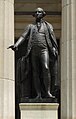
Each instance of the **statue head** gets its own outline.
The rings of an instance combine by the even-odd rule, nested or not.
[[[34,13],[33,16],[36,18],[42,18],[46,15],[45,11],[41,8],[37,8]]]

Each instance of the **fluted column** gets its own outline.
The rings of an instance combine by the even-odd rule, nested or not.
[[[61,119],[76,119],[76,0],[62,0],[62,31],[61,48]]]
[[[15,119],[15,102],[14,104],[15,100],[15,92],[14,87],[15,89],[14,80],[14,54],[11,50],[7,50],[7,48],[9,45],[14,43],[14,0],[0,0],[0,119]]]

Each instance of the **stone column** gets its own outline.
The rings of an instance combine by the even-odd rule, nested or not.
[[[61,49],[61,119],[76,119],[76,0],[62,0],[62,32]]]
[[[9,45],[14,43],[14,0],[0,0],[0,119],[15,119],[15,92],[14,87],[15,89],[14,81],[15,83],[14,78],[14,54],[12,50],[7,50],[7,48]]]

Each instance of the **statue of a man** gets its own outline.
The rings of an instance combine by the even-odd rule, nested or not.
[[[25,58],[29,57],[29,53],[30,54],[32,70],[33,78],[34,85],[36,93],[36,99],[45,98],[51,98],[55,97],[51,94],[51,76],[50,69],[53,68],[49,66],[51,66],[49,62],[56,59],[58,54],[58,47],[55,36],[54,34],[52,25],[47,22],[43,20],[43,18],[46,14],[42,8],[37,8],[35,11],[34,15],[32,16],[34,16],[36,20],[35,19],[35,23],[31,24],[29,24],[26,28],[24,32],[15,44],[9,47],[10,48],[15,51],[15,50],[19,49],[17,48],[25,42],[23,41],[27,41],[27,51],[25,55]]]

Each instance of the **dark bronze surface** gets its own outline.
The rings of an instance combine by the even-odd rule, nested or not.
[[[48,102],[50,99],[50,102],[56,102],[55,98],[56,94],[55,89],[55,80],[57,80],[57,63],[58,51],[58,47],[56,39],[54,33],[53,28],[51,24],[43,20],[43,18],[46,14],[42,8],[37,8],[34,13],[33,15],[36,19],[36,21],[32,24],[30,24],[26,27],[24,32],[15,44],[8,47],[15,51],[19,52],[20,51],[19,48],[22,47],[23,47],[23,51],[24,51],[21,56],[18,60],[17,62],[16,81],[17,87],[17,92],[19,100],[20,101],[22,102],[22,99],[26,101],[31,99],[35,102],[39,100],[39,102]],[[46,98],[46,101],[45,100]]]

